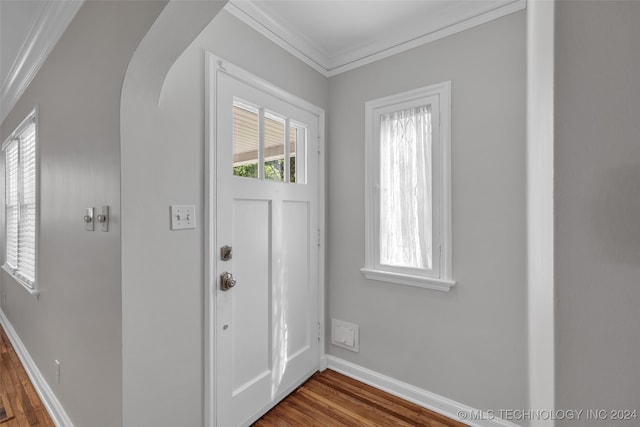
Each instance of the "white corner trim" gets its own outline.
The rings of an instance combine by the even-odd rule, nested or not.
[[[0,90],[1,97],[0,108],[0,123],[4,120],[27,88],[82,5],[85,0],[68,0],[66,1],[48,1],[44,2],[37,17],[29,31],[27,37],[20,50]]]
[[[293,31],[284,24],[274,19],[256,4],[238,0],[230,0],[225,9],[231,14],[326,77],[334,76],[428,43],[491,21],[526,8],[526,0],[517,0],[503,1],[501,5],[494,7],[490,4],[488,9],[477,9],[464,17],[452,15],[443,17],[448,21],[442,26],[435,23],[424,26],[424,33],[416,37],[405,33],[380,35],[373,41],[363,46],[348,47],[343,51],[333,55],[329,54],[303,35]],[[501,3],[494,0],[495,5]]]
[[[52,420],[57,427],[73,427],[71,420],[43,376],[10,322],[2,310],[0,310],[0,323],[4,329],[29,377],[36,391]]]
[[[448,292],[457,283],[453,280],[449,280],[418,276],[378,270],[367,268],[361,268],[361,272],[367,279],[385,282],[436,290]]]
[[[518,427],[518,425],[501,419],[490,414],[428,391],[403,382],[344,360],[327,354],[328,368],[369,385],[455,420],[459,421],[474,427]],[[475,421],[471,419],[472,415],[482,419]]]
[[[528,357],[529,407],[533,410],[555,410],[555,285],[554,262],[554,74],[554,52],[555,0],[531,0],[527,13],[527,239]],[[533,419],[530,427],[552,427],[556,422],[552,419],[547,420]]]

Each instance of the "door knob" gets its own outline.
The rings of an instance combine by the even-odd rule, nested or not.
[[[223,291],[227,291],[232,288],[236,285],[236,282],[231,272],[225,272],[221,274],[220,279],[220,289]]]

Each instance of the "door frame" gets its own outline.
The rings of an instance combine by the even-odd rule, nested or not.
[[[218,276],[216,269],[218,251],[216,247],[216,220],[215,216],[217,203],[216,172],[215,168],[217,140],[216,132],[217,124],[217,86],[219,73],[225,73],[255,88],[306,111],[318,117],[318,139],[317,144],[318,166],[318,242],[319,246],[318,257],[318,320],[319,336],[318,357],[320,369],[325,355],[325,231],[326,227],[325,208],[325,111],[318,107],[290,93],[266,80],[247,71],[205,50],[205,103],[204,107],[205,143],[204,230],[205,235],[204,252],[204,389],[204,425],[208,427],[216,426],[217,401],[216,384],[216,344],[215,340],[216,322],[216,304]],[[313,141],[308,142],[308,159],[313,152]]]

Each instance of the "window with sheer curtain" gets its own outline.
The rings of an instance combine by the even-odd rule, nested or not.
[[[368,102],[366,106],[366,136],[367,202],[366,211],[367,243],[366,265],[361,271],[370,279],[436,289],[447,290],[455,283],[451,278],[450,165],[450,82],[440,84]]]
[[[379,199],[380,223],[379,227],[380,239],[380,261],[382,265],[427,269],[431,269],[433,265],[432,230],[432,217],[431,142],[431,113],[429,104],[390,113],[383,114],[380,119],[380,180]]]
[[[3,144],[3,150],[5,154],[5,182],[6,258],[3,267],[8,272],[20,283],[32,292],[36,292],[36,264],[37,202],[37,149],[36,114],[34,110]]]

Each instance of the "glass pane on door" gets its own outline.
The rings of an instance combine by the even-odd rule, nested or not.
[[[234,102],[233,111],[233,175],[254,178],[258,178],[258,168],[260,144],[259,143],[259,109],[238,102]]]
[[[290,118],[236,98],[233,105],[233,175],[279,182],[306,184],[307,141],[307,128],[304,124],[291,120]]]
[[[264,152],[264,173],[265,179],[282,182],[286,181],[285,180],[285,130],[286,120],[279,117],[272,113],[266,112],[264,120],[265,125]]]

